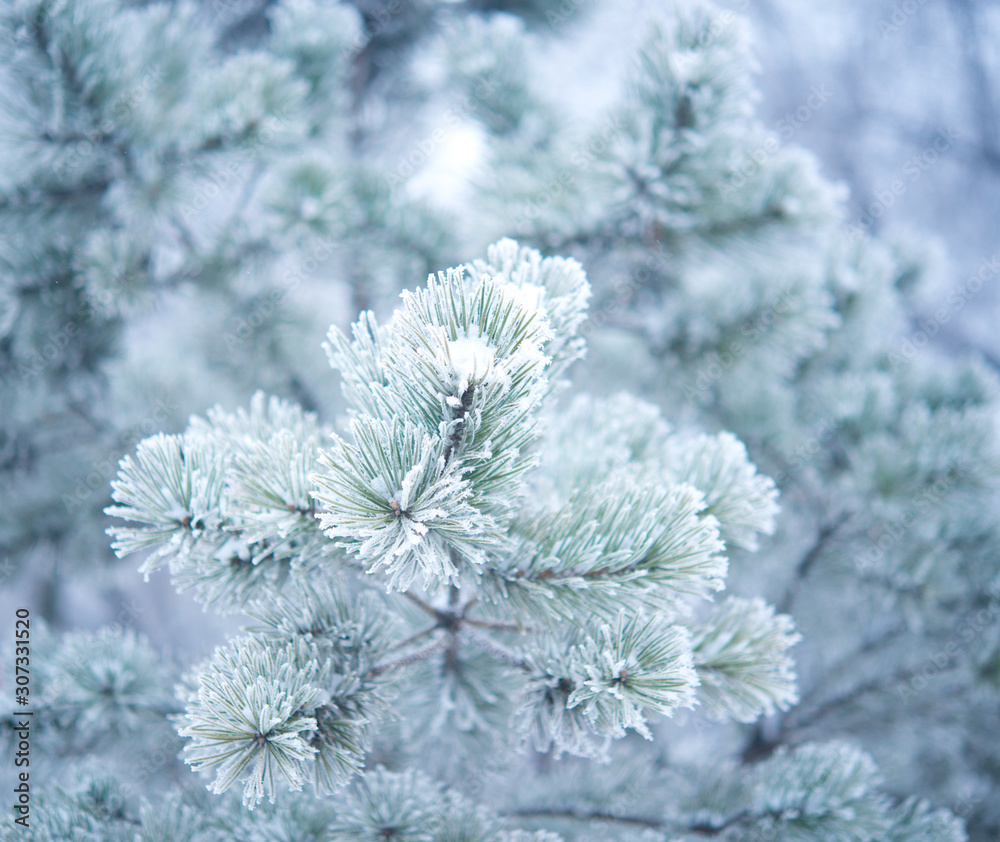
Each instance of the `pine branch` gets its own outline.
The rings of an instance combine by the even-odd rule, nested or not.
[[[808,577],[815,564],[822,556],[829,545],[836,537],[838,532],[844,524],[848,522],[853,514],[849,512],[843,512],[836,518],[820,527],[813,542],[797,563],[790,583],[778,605],[778,612],[783,613],[788,613],[802,584]]]
[[[554,808],[546,809],[514,810],[506,814],[517,818],[538,819],[558,819],[575,821],[584,824],[595,822],[607,823],[665,831],[675,833],[681,832],[709,838],[721,835],[727,830],[751,818],[749,811],[742,811],[734,815],[719,825],[691,824],[643,816],[624,815],[597,810],[592,811]]]
[[[506,647],[489,637],[466,627],[462,631],[462,635],[491,656],[524,672],[533,672],[534,667],[518,653]]]
[[[421,640],[439,630],[441,626],[436,624],[420,631],[395,644],[385,651],[388,654],[407,647],[413,643]]]
[[[426,660],[443,651],[450,645],[452,635],[445,635],[436,641],[411,653],[386,660],[375,665],[368,671],[367,675],[372,677],[385,674],[421,661]]]
[[[911,669],[898,669],[885,676],[873,677],[859,683],[843,693],[836,695],[811,709],[803,705],[795,709],[783,725],[783,729],[789,733],[801,732],[816,725],[816,723],[838,712],[843,708],[872,693],[882,691],[908,682],[920,674],[921,667]]]
[[[648,817],[620,815],[599,811],[583,811],[568,809],[550,808],[552,809],[527,809],[513,811],[505,814],[516,818],[539,819],[563,819],[586,823],[600,821],[658,830],[663,829],[677,830],[662,820]]]
[[[499,631],[523,633],[530,633],[537,632],[538,629],[526,625],[512,624],[479,619],[467,617],[463,615],[461,619],[462,624],[495,631]]]

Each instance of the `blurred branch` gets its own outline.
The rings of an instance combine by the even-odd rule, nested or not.
[[[962,57],[965,64],[970,100],[974,108],[973,113],[979,129],[979,148],[982,161],[991,167],[1000,170],[1000,127],[990,75],[986,68],[974,3],[969,0],[951,0],[948,7],[951,12],[962,41]]]

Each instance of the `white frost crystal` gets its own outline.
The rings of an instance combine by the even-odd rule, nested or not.
[[[461,393],[465,391],[471,383],[488,379],[492,373],[496,357],[495,350],[480,337],[468,337],[449,341],[447,345],[449,357],[455,376],[457,390]]]

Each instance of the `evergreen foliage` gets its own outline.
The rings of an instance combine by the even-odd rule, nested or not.
[[[982,360],[945,358],[918,344],[917,303],[932,274],[924,250],[843,230],[840,189],[824,181],[812,157],[768,133],[753,118],[752,58],[744,22],[699,0],[666,4],[649,19],[621,95],[583,134],[569,130],[563,106],[533,70],[568,15],[564,3],[411,3],[398,10],[297,0],[258,6],[20,0],[1,12],[0,321],[3,557],[88,564],[100,560],[93,527],[105,502],[89,482],[127,450],[112,484],[112,549],[222,616],[243,615],[249,624],[199,663],[177,664],[133,629],[61,633],[33,621],[34,774],[54,782],[36,797],[28,840],[316,840],[543,842],[570,840],[968,840],[992,839],[999,827],[997,574],[1000,467],[997,376]],[[456,216],[424,202],[391,165],[408,134],[458,96],[461,124],[483,141],[485,159]],[[221,404],[179,430],[180,411],[153,415],[151,399],[165,389]],[[341,379],[342,401],[313,364],[317,320],[332,321],[325,352]],[[186,314],[145,350],[139,338],[158,308]],[[144,368],[159,349],[172,363]],[[387,313],[388,293],[410,286]]]
[[[488,213],[471,220],[469,238],[479,241],[513,229],[533,245],[571,255],[586,265],[595,285],[591,317],[583,329],[601,366],[596,383],[609,378],[668,408],[682,430],[729,431],[745,441],[750,457],[782,489],[784,508],[764,559],[731,552],[730,579],[738,592],[762,596],[794,616],[803,639],[798,652],[801,705],[754,730],[743,748],[747,758],[834,733],[858,741],[875,755],[897,792],[915,791],[974,812],[973,824],[984,839],[997,833],[995,745],[983,747],[982,722],[994,720],[999,529],[1000,480],[997,373],[980,359],[939,354],[928,340],[982,288],[991,261],[926,313],[936,270],[931,249],[918,242],[877,240],[843,223],[841,190],[823,180],[813,159],[765,130],[753,117],[752,59],[743,22],[729,11],[690,1],[650,20],[621,93],[605,113],[591,113],[587,131],[532,134],[531,127],[559,120],[552,93],[536,84],[526,61],[507,98],[524,104],[516,128],[497,130],[493,118],[480,118],[488,162],[474,201]],[[483,49],[508,52],[505,25],[496,19]],[[450,62],[457,85],[470,83],[464,63]],[[737,534],[724,532],[728,545],[741,545]]]
[[[580,267],[503,241],[490,250],[490,262],[466,278],[463,267],[429,277],[426,288],[403,294],[402,305],[384,328],[369,313],[355,325],[353,342],[336,330],[331,333],[330,361],[345,372],[345,392],[358,398],[349,424],[350,440],[335,435],[332,449],[317,447],[321,429],[313,415],[259,395],[248,412],[197,419],[182,436],[154,435],[123,461],[110,514],[141,525],[111,528],[121,555],[147,549],[146,573],[167,562],[177,584],[225,610],[250,608],[263,624],[255,636],[233,640],[192,676],[181,735],[192,738],[185,757],[196,770],[217,770],[212,788],[220,793],[242,780],[248,806],[275,795],[279,778],[295,790],[311,777],[322,793],[343,784],[363,763],[389,674],[425,657],[441,658],[444,671],[461,672],[462,647],[482,650],[525,679],[519,716],[536,749],[599,756],[630,729],[652,739],[646,719],[694,704],[700,669],[712,676],[713,711],[737,710],[745,720],[795,700],[787,648],[796,640],[787,617],[730,603],[722,617],[691,631],[689,596],[705,598],[723,587],[727,567],[719,524],[772,528],[774,488],[756,473],[733,437],[699,442],[694,460],[671,454],[672,436],[650,406],[643,413],[662,434],[642,455],[673,470],[638,479],[635,462],[600,484],[574,487],[542,501],[530,478],[545,447],[539,428],[544,407],[554,399],[546,371],[583,353],[572,332],[582,321],[588,283]],[[382,613],[398,614],[400,592],[436,619],[429,628],[398,626],[398,635],[354,635],[370,621],[349,607],[360,586],[386,590]],[[744,501],[759,514],[755,523],[735,503]],[[307,606],[301,620],[286,614],[291,605]],[[287,600],[267,597],[294,588],[300,591]],[[689,479],[710,490],[711,503]],[[558,313],[558,333],[547,316]]]
[[[213,776],[208,789],[222,795],[240,782],[246,807],[286,800],[307,783],[322,796],[353,787],[317,825],[332,839],[505,839],[517,817],[587,820],[588,813],[561,807],[491,812],[415,771],[370,770],[354,783],[374,749],[418,764],[427,743],[394,740],[391,719],[459,742],[489,735],[514,769],[524,744],[556,758],[564,752],[608,763],[614,744],[634,732],[652,741],[654,717],[703,702],[712,715],[747,721],[794,703],[797,690],[787,649],[798,640],[789,619],[758,600],[730,598],[707,613],[698,607],[725,583],[725,531],[747,546],[773,527],[775,489],[748,461],[743,447],[732,435],[679,439],[653,407],[623,395],[606,402],[579,396],[573,406],[598,418],[634,407],[610,432],[623,462],[606,467],[603,482],[568,486],[568,476],[591,480],[605,427],[589,442],[584,425],[578,462],[552,463],[544,423],[558,399],[547,376],[551,347],[578,357],[583,348],[565,335],[581,323],[587,283],[581,268],[504,241],[490,251],[519,255],[519,263],[466,275],[463,267],[428,277],[427,288],[403,295],[402,305],[382,329],[369,313],[355,325],[353,342],[334,330],[329,354],[354,402],[348,440],[335,433],[329,450],[318,445],[322,429],[312,414],[259,394],[247,412],[214,411],[177,436],[155,435],[122,461],[110,513],[129,522],[111,529],[118,553],[147,552],[147,573],[166,563],[179,587],[206,580],[195,596],[224,610],[243,608],[258,622],[193,670],[178,691],[185,710],[176,718],[187,764]],[[674,800],[675,813],[620,821],[680,833],[779,832],[805,838],[874,839],[912,821],[963,837],[960,828],[920,805],[899,813],[878,791],[872,760],[853,749],[807,745],[788,758],[781,750],[744,780],[725,784],[735,795],[714,813]],[[107,703],[127,711],[143,693],[133,663],[134,637],[124,635],[120,659],[102,666],[111,695],[92,702],[88,713],[108,717]],[[511,694],[517,728],[481,716],[478,701]],[[191,814],[169,799],[165,806],[196,840],[219,820],[211,810],[202,831]],[[89,830],[91,808],[61,793],[63,817]],[[125,815],[105,805],[98,811],[110,829]],[[157,820],[147,806],[136,823],[154,833]],[[549,307],[564,317],[558,331],[548,318]]]
[[[427,272],[445,238],[442,220],[425,206],[391,190],[358,142],[357,108],[365,95],[351,96],[354,60],[368,42],[358,10],[345,3],[287,2],[262,17],[267,36],[232,42],[234,3],[122,3],[109,0],[17,0],[0,10],[0,213],[5,237],[0,248],[0,398],[7,409],[0,424],[2,487],[0,549],[13,574],[30,556],[36,569],[53,564],[47,587],[57,592],[57,570],[107,557],[97,526],[118,458],[155,429],[177,428],[202,395],[246,395],[263,384],[311,403],[311,372],[298,365],[301,330],[325,329],[301,296],[316,291],[318,270],[348,279],[339,286],[347,300],[378,302],[386,272]],[[186,312],[182,330],[143,330],[161,310]],[[368,263],[374,220],[383,239],[378,263]],[[53,592],[45,614],[59,623],[59,594]],[[176,359],[169,371],[150,364],[160,352]],[[345,322],[356,310],[350,304],[341,313]],[[199,386],[207,364],[211,383]]]

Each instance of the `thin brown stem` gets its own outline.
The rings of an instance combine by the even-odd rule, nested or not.
[[[466,627],[462,631],[465,637],[497,660],[507,663],[526,673],[533,671],[532,665],[518,653],[506,647],[489,637]]]
[[[577,821],[582,823],[597,822],[604,822],[658,830],[664,830],[710,837],[718,836],[726,830],[748,818],[748,814],[744,812],[737,813],[719,825],[698,824],[694,825],[685,825],[647,816],[618,815],[597,810],[589,811],[553,808],[549,809],[540,808],[519,810],[509,814],[521,818],[558,819]]]
[[[815,564],[822,555],[827,546],[841,528],[850,518],[850,513],[845,512],[832,521],[825,524],[820,528],[813,543],[797,564],[793,578],[777,607],[778,613],[787,613],[791,608],[801,584],[808,576]]]
[[[667,827],[666,823],[658,819],[636,816],[623,816],[597,811],[589,812],[570,809],[562,809],[556,808],[544,809],[540,808],[519,810],[509,814],[518,818],[567,819],[582,822],[601,821],[612,822],[654,829],[663,829]]]
[[[428,636],[440,628],[439,624],[435,624],[426,628],[421,631],[416,633],[397,643],[385,651],[387,654],[393,652],[398,651]]]
[[[408,599],[427,613],[437,618],[438,618],[441,612],[428,603],[409,591],[402,591],[401,595]]]
[[[522,633],[536,631],[532,627],[494,621],[477,619],[466,617],[462,617],[462,623],[480,628],[488,629],[498,631],[505,631]]]
[[[420,661],[426,660],[445,649],[449,642],[450,636],[445,636],[422,648],[403,656],[383,661],[373,666],[368,672],[368,676],[375,676],[384,674]]]

